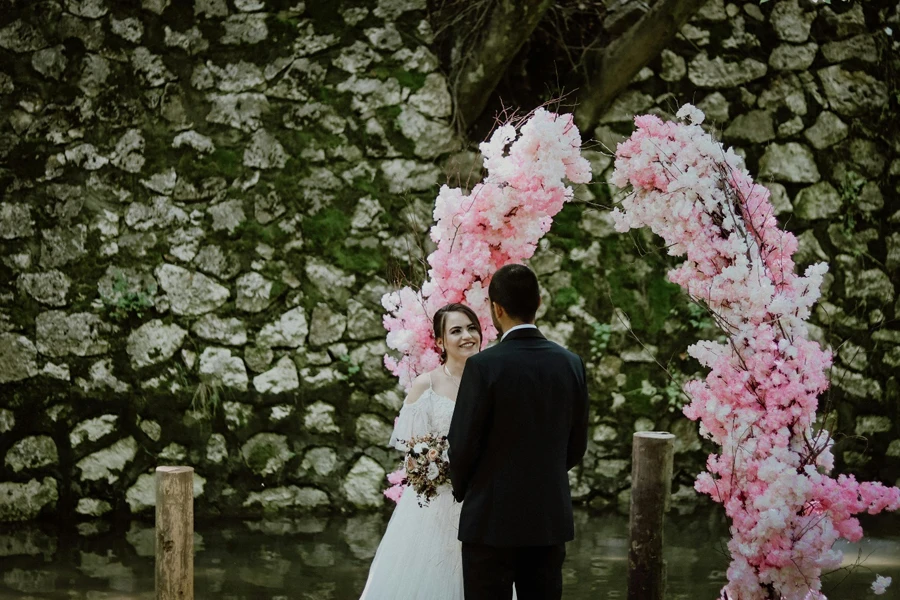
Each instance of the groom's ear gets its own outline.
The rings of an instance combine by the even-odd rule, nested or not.
[[[498,319],[502,317],[505,313],[505,311],[501,305],[496,302],[491,301],[491,306],[493,313]]]

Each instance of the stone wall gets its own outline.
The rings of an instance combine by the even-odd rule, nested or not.
[[[403,396],[384,369],[380,295],[405,277],[415,280],[438,183],[468,179],[471,159],[449,126],[451,98],[435,57],[423,0],[379,0],[331,3],[266,0],[0,1],[0,243],[0,521],[26,520],[45,514],[96,516],[112,513],[146,514],[153,502],[152,469],[159,464],[189,464],[197,469],[197,510],[208,515],[383,507],[384,476],[398,461],[384,445]],[[892,371],[900,364],[900,335],[893,283],[900,261],[897,206],[898,150],[882,137],[897,101],[891,72],[870,53],[897,53],[883,27],[897,14],[868,4],[845,13],[783,1],[760,6],[710,4],[611,109],[594,135],[610,147],[630,130],[630,116],[644,110],[671,113],[681,101],[695,99],[776,193],[780,215],[801,238],[802,264],[825,258],[833,267],[826,298],[816,316],[816,336],[839,349],[832,399],[840,432],[869,438],[841,438],[840,466],[892,482],[900,472],[897,381]],[[584,354],[592,374],[593,438],[584,466],[571,474],[577,499],[599,506],[626,501],[631,431],[669,428],[678,434],[678,506],[694,505],[690,482],[706,455],[693,424],[680,416],[680,382],[700,368],[683,353],[690,341],[716,335],[711,323],[661,277],[670,261],[651,238],[614,236],[607,212],[593,208],[611,196],[603,180],[611,158],[596,149],[590,151],[598,183],[579,190],[579,202],[564,209],[532,263],[549,295],[540,319],[549,336]]]

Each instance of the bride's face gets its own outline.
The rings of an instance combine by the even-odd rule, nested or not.
[[[461,312],[451,312],[446,314],[444,322],[444,335],[440,340],[450,359],[464,360],[470,356],[476,354],[480,349],[481,338],[479,327],[470,321],[467,315]]]

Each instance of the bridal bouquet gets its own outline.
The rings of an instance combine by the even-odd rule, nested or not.
[[[408,449],[404,462],[405,476],[403,483],[410,486],[416,491],[420,507],[426,505],[438,494],[438,488],[443,485],[449,485],[450,481],[449,470],[448,445],[446,436],[440,436],[433,434],[426,434],[401,441]]]

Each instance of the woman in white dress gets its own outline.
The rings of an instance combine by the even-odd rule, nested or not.
[[[463,580],[460,543],[457,538],[461,505],[454,500],[448,484],[427,504],[420,507],[415,490],[408,486],[395,508],[371,565],[367,582],[360,600],[463,600]],[[408,449],[401,442],[428,433],[443,435],[448,433],[462,373],[466,359],[481,349],[482,336],[478,318],[468,306],[456,303],[441,307],[434,316],[433,324],[436,343],[441,351],[442,366],[416,377],[402,407],[389,444],[404,452]]]

